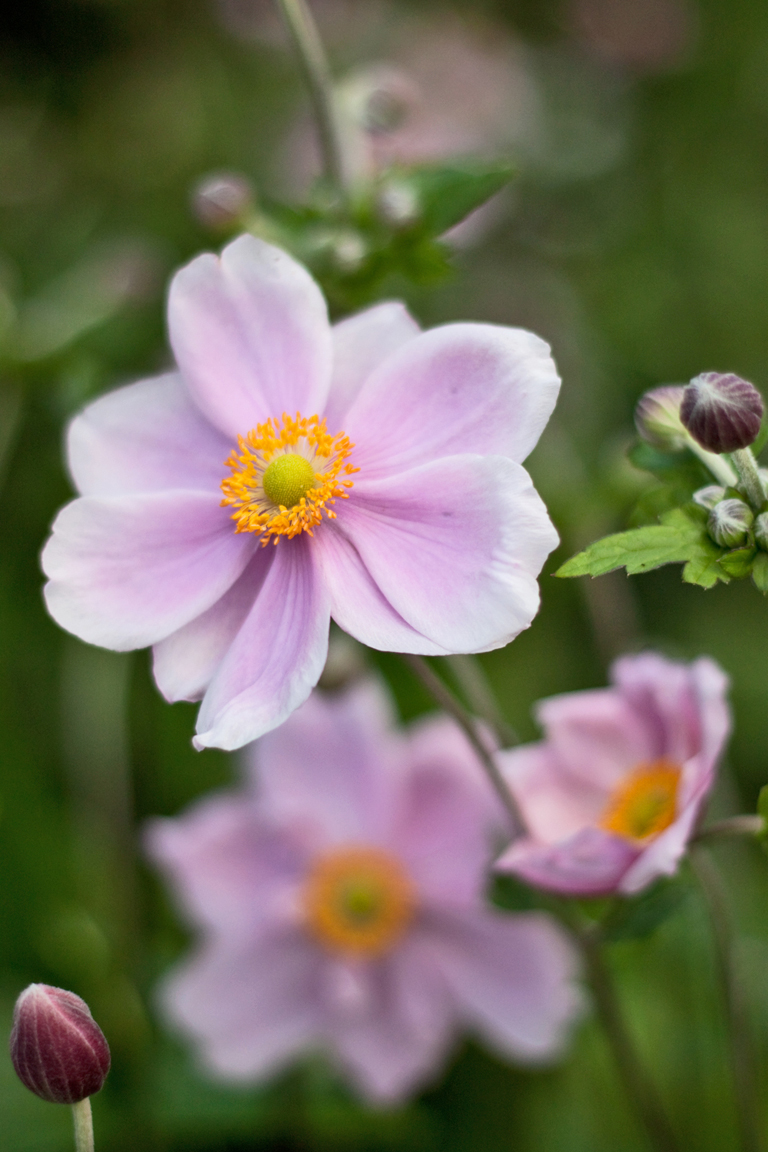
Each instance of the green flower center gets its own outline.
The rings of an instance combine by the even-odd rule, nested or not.
[[[316,484],[315,470],[306,458],[297,454],[289,453],[278,456],[272,460],[264,472],[262,481],[264,493],[273,504],[289,509],[295,506]]]

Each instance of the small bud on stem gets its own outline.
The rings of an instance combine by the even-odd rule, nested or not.
[[[684,390],[680,408],[680,420],[697,442],[710,451],[719,454],[745,448],[752,444],[759,434],[763,413],[763,402],[759,392],[752,384],[733,374],[710,372],[695,377]]]
[[[722,547],[732,549],[740,546],[747,542],[754,517],[752,512],[746,503],[738,499],[725,499],[716,504],[710,512],[708,522],[708,531],[713,540]]]

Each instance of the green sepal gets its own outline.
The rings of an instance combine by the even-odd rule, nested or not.
[[[431,236],[439,236],[465,218],[471,211],[480,206],[509,182],[515,174],[515,166],[507,159],[485,161],[467,157],[455,159],[449,164],[427,165],[391,170],[409,184],[415,192],[418,206],[418,226]]]
[[[744,578],[750,574],[757,552],[755,548],[750,546],[727,551],[718,561],[721,568],[727,572],[730,577],[737,579]]]
[[[768,554],[761,551],[755,557],[751,573],[753,581],[758,590],[765,595],[768,594]]]

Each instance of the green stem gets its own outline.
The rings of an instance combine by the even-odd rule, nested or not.
[[[600,940],[595,932],[587,930],[574,933],[583,955],[598,1015],[628,1098],[654,1147],[660,1152],[679,1152],[679,1145],[654,1086],[648,1077],[630,1038],[609,969],[605,961]]]
[[[446,685],[421,656],[402,653],[402,657],[438,704],[453,717],[463,730],[507,813],[513,838],[520,836],[525,827],[515,800],[491,753],[482,740],[474,719]]]
[[[86,1097],[85,1099],[72,1105],[74,1125],[75,1145],[76,1152],[94,1152],[94,1141],[92,1117],[90,1098]]]
[[[277,0],[277,4],[296,50],[309,92],[317,125],[326,177],[343,194],[346,190],[346,176],[344,168],[344,148],[335,105],[330,69],[315,21],[305,0]]]
[[[760,1113],[755,1059],[746,1010],[743,1003],[733,957],[733,936],[728,897],[719,873],[708,854],[696,848],[691,854],[692,866],[707,904],[714,942],[715,955],[729,1039],[730,1058],[742,1146],[745,1152],[765,1152],[766,1147]]]
[[[694,844],[724,837],[738,836],[754,837],[765,831],[765,821],[761,815],[744,814],[723,819],[715,822],[700,830],[694,838]]]
[[[756,462],[750,448],[742,448],[731,453],[731,460],[739,475],[742,487],[754,511],[759,513],[766,499],[765,491],[759,475]]]
[[[445,657],[445,661],[448,666],[471,709],[477,716],[486,721],[493,731],[502,747],[508,747],[519,742],[517,735],[503,717],[482,665],[475,655],[463,654],[456,654]]]

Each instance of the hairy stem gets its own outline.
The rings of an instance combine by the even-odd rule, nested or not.
[[[403,658],[437,703],[456,720],[466,735],[508,815],[512,838],[518,837],[524,830],[524,824],[520,815],[517,804],[491,753],[483,741],[474,719],[446,685],[421,656],[410,654],[403,654]]]
[[[611,1050],[628,1098],[655,1149],[659,1152],[679,1152],[680,1147],[655,1088],[642,1065],[629,1035],[610,972],[605,960],[600,939],[593,930],[574,932],[584,959],[599,1019]]]
[[[766,1147],[761,1120],[757,1086],[756,1062],[745,1009],[734,964],[732,924],[728,906],[728,896],[719,873],[708,854],[699,848],[691,853],[692,866],[707,904],[712,930],[717,969],[729,1037],[730,1057],[742,1147],[745,1152],[765,1152]]]
[[[342,193],[346,188],[343,143],[335,105],[330,69],[315,21],[305,0],[277,0],[278,6],[298,56],[310,96],[318,131],[326,178]]]
[[[766,499],[765,491],[759,475],[757,465],[750,448],[741,448],[731,453],[731,459],[739,475],[742,487],[753,509],[756,513],[760,511]]]
[[[90,1098],[86,1097],[85,1099],[72,1105],[74,1125],[75,1146],[76,1152],[94,1152],[94,1141],[92,1117]]]

